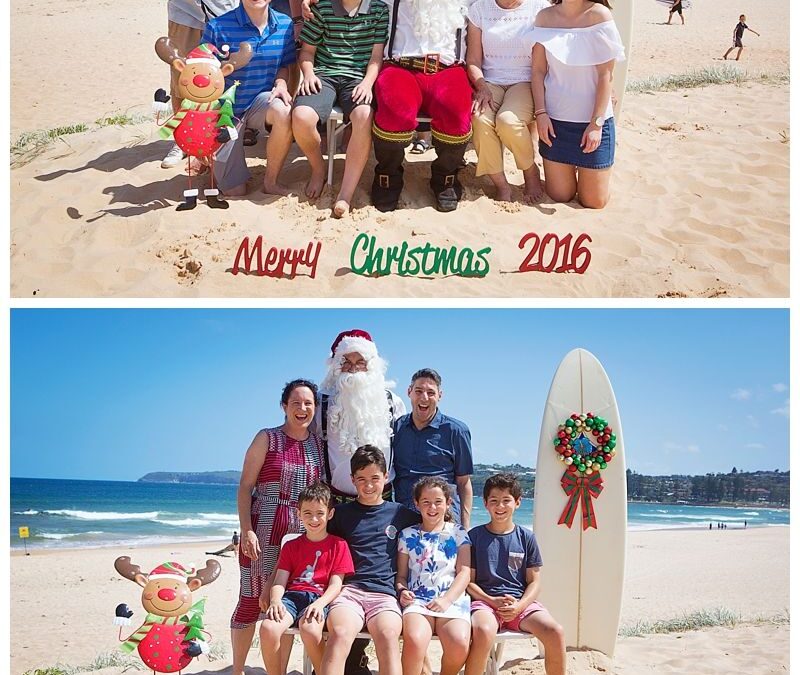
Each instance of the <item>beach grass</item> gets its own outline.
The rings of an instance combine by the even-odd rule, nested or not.
[[[720,84],[743,84],[747,82],[756,82],[774,84],[785,84],[789,82],[789,73],[752,73],[738,68],[730,64],[689,70],[683,73],[660,76],[652,76],[639,80],[635,80],[627,83],[626,92],[641,93],[649,93],[681,90]]]
[[[717,607],[685,614],[674,618],[665,620],[647,621],[640,620],[633,624],[621,628],[618,634],[622,637],[641,637],[649,634],[664,633],[678,633],[714,627],[735,627],[739,625],[758,625],[767,624],[780,625],[789,623],[789,612],[768,616],[759,616],[746,618],[740,613],[724,607]]]

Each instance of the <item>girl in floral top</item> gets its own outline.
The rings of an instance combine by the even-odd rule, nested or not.
[[[398,542],[398,562],[397,587],[400,605],[403,609],[403,643],[402,662],[404,675],[420,675],[431,638],[434,633],[439,637],[443,652],[440,668],[441,675],[456,675],[464,665],[469,650],[470,634],[470,603],[465,591],[470,579],[470,543],[466,529],[455,523],[451,512],[452,492],[447,482],[438,477],[424,477],[414,485],[414,502],[422,517],[422,524],[402,529]]]

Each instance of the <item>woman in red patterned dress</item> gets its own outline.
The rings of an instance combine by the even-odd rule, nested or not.
[[[317,386],[306,380],[294,380],[286,385],[281,396],[281,405],[286,416],[283,426],[259,431],[247,451],[238,490],[238,507],[241,529],[239,561],[240,567],[240,596],[231,620],[233,656],[232,675],[242,675],[247,654],[253,638],[256,622],[264,618],[259,609],[259,597],[263,585],[274,570],[283,535],[302,531],[297,509],[297,498],[301,490],[321,477],[323,462],[322,441],[309,431],[318,399]]]

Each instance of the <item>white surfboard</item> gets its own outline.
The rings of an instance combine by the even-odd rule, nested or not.
[[[574,349],[562,360],[553,379],[544,412],[539,444],[534,495],[534,530],[543,558],[540,600],[564,628],[567,647],[591,649],[613,656],[620,619],[624,576],[627,520],[626,468],[623,438],[616,401],[609,379],[599,361],[585,349]],[[569,500],[560,483],[568,464],[560,460],[553,443],[559,428],[572,414],[587,414],[606,420],[616,436],[615,453],[600,472],[603,490],[592,501],[596,518],[596,527],[583,528],[580,502],[571,527],[558,523]]]
[[[616,97],[616,103],[614,107],[615,123],[619,124],[621,116],[629,65],[632,57],[632,45],[634,0],[612,0],[612,13],[624,45],[626,60],[616,64],[613,76],[613,90]]]
[[[674,0],[655,0],[660,4],[667,6],[668,10],[674,3]],[[682,8],[687,9],[691,8],[692,4],[692,0],[682,0]]]

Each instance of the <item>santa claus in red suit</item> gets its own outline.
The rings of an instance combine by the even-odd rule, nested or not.
[[[463,191],[456,173],[462,165],[466,146],[471,137],[471,108],[473,92],[464,67],[467,0],[383,0],[390,8],[390,28],[383,67],[374,86],[376,109],[373,127],[374,149],[377,161],[372,189],[372,201],[380,211],[390,211],[396,208],[403,185],[404,149],[411,141],[416,128],[418,115],[430,117],[433,143],[437,156],[432,164],[430,184],[436,199],[435,207],[441,211],[454,211]]]

